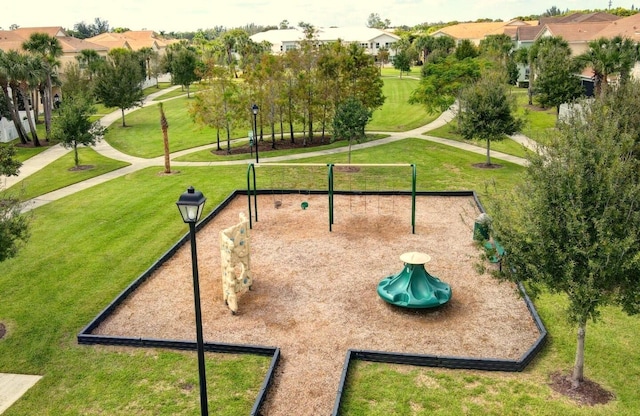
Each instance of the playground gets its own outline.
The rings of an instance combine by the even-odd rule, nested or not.
[[[306,415],[329,414],[334,402],[346,351],[351,348],[395,352],[483,358],[518,359],[535,341],[540,334],[515,285],[497,282],[487,274],[479,275],[475,268],[480,253],[472,238],[473,225],[479,211],[472,197],[444,196],[420,196],[416,198],[416,228],[411,232],[411,196],[335,195],[333,231],[328,230],[328,203],[326,195],[302,194],[258,195],[259,218],[250,232],[253,288],[239,298],[237,314],[232,315],[223,301],[220,256],[220,231],[238,222],[239,213],[247,213],[247,197],[237,197],[199,231],[197,240],[205,342],[277,346],[282,354],[274,382],[262,410],[267,415]],[[195,338],[190,248],[186,243],[92,333],[104,335],[161,339],[190,340]],[[399,255],[410,251],[426,252],[432,259],[425,265],[428,272],[451,285],[453,296],[445,306],[429,309],[404,309],[387,303],[376,294],[379,281],[404,267]]]

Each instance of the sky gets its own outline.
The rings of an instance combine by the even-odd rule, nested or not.
[[[60,26],[71,30],[77,22],[92,24],[96,18],[108,22],[110,28],[124,27],[133,30],[153,30],[157,32],[188,32],[220,26],[228,28],[240,27],[252,23],[259,25],[277,25],[284,20],[295,26],[300,22],[310,23],[315,27],[337,26],[341,27],[356,26],[365,27],[370,14],[375,13],[383,20],[388,19],[392,26],[412,26],[427,22],[471,21],[481,18],[502,19],[506,21],[516,16],[540,14],[555,5],[559,10],[592,9],[605,9],[609,6],[631,8],[634,0],[617,1],[601,0],[466,0],[349,0],[250,0],[186,0],[185,2],[161,0],[28,0],[24,1],[10,0],[10,7],[4,7],[0,15],[0,29],[8,30],[14,24],[24,27]]]

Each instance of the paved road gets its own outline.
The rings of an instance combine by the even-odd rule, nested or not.
[[[77,183],[35,198],[25,203],[24,211],[28,211],[85,189],[151,166],[164,166],[164,156],[149,159],[132,156],[121,152],[111,146],[104,139],[93,148],[104,157],[127,162],[129,166]],[[439,143],[482,155],[486,154],[486,149],[466,143],[425,135],[424,133],[442,126],[454,119],[454,112],[450,109],[443,113],[434,121],[424,126],[407,131],[397,133],[379,132],[390,136],[383,139],[353,145],[352,150],[364,149],[409,138],[416,138]],[[24,162],[20,170],[20,175],[12,177],[2,177],[4,188],[8,188],[23,179],[31,175],[70,151],[59,145],[55,145]],[[336,148],[283,156],[270,157],[266,155],[262,157],[262,162],[279,162],[324,155],[328,155],[347,152],[347,147]],[[254,159],[241,160],[216,162],[184,162],[172,161],[171,166],[204,166],[250,164]],[[492,151],[492,157],[498,159],[525,166],[527,160],[514,156]],[[153,99],[181,87],[175,86],[149,95],[144,102],[143,107],[158,104]],[[120,121],[122,113],[118,110],[105,116],[100,120],[103,125],[107,126]],[[172,153],[172,158],[174,158],[205,149],[213,148],[216,144],[211,144],[190,149]],[[512,138],[530,149],[535,148],[535,143],[523,135],[517,135]],[[135,110],[125,110],[125,115]]]

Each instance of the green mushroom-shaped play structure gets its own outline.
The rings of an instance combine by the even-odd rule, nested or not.
[[[387,277],[378,283],[377,290],[379,296],[388,303],[398,306],[408,308],[429,308],[441,306],[450,300],[452,294],[450,285],[431,275],[425,269],[424,264],[430,261],[430,256],[426,254],[417,252],[409,252],[401,255],[400,258],[404,263],[404,267],[402,271],[394,275]]]

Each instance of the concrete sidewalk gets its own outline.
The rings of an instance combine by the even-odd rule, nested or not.
[[[20,168],[18,176],[9,176],[11,177],[0,176],[1,183],[0,184],[0,189],[4,188],[5,189],[10,187],[33,174],[72,150],[70,149],[66,149],[59,144],[57,144],[30,158],[25,161]]]
[[[121,176],[152,166],[162,167],[164,163],[163,156],[147,159],[125,154],[114,148],[103,140],[93,148],[103,156],[129,163],[129,166],[80,182],[35,198],[24,204],[23,211],[29,211],[61,198]],[[453,105],[432,122],[424,126],[404,132],[391,133],[387,132],[376,132],[389,137],[351,146],[352,151],[369,148],[410,138],[416,138],[435,142],[478,154],[486,154],[486,149],[471,144],[425,135],[429,131],[445,125],[456,117]],[[56,146],[28,160],[21,169],[20,176],[5,179],[7,188],[55,160],[68,151],[60,146]],[[345,147],[274,157],[264,155],[261,159],[262,163],[288,161],[305,158],[343,153],[349,150]],[[243,160],[216,162],[182,162],[172,161],[171,166],[211,166],[247,164],[252,163],[253,159],[248,158]],[[493,158],[525,166],[527,160],[492,150],[491,154]],[[118,110],[102,118],[101,123],[107,127],[121,118],[121,111]],[[216,144],[211,144],[172,153],[172,158],[209,148],[214,148]],[[150,95],[145,100],[144,107],[158,103],[151,101],[155,98],[180,87],[176,86]],[[524,136],[519,135],[513,139],[529,147],[533,147],[534,143]],[[125,115],[136,110],[132,109],[125,111]]]
[[[0,373],[0,415],[6,410],[43,377],[41,376],[14,374]]]

